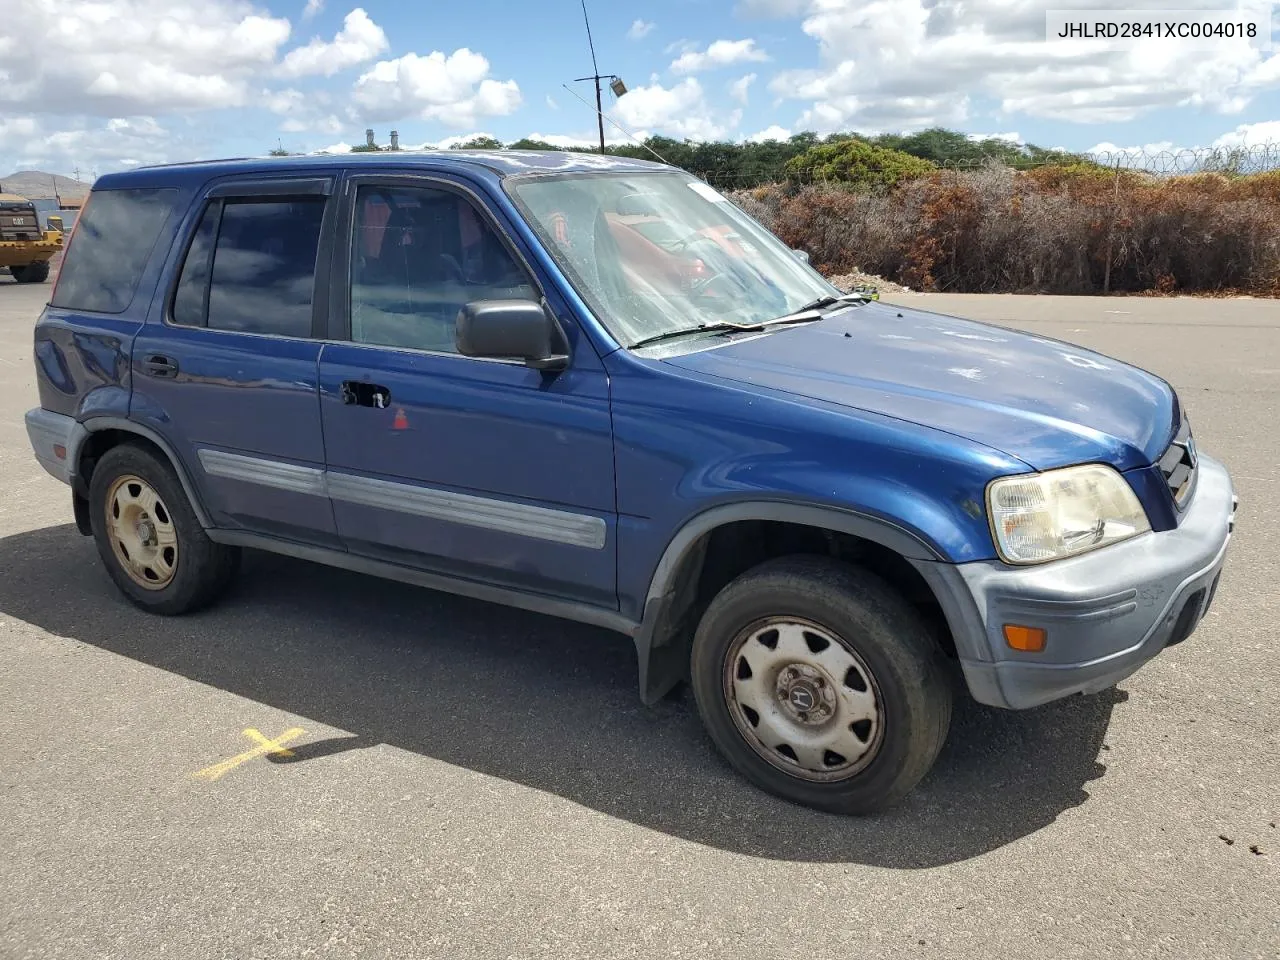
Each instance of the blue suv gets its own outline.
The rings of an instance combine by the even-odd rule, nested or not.
[[[76,520],[120,590],[142,609],[174,616],[210,603],[227,589],[246,546],[599,625],[634,638],[646,703],[690,682],[708,732],[731,765],[762,788],[797,802],[846,814],[874,811],[901,799],[930,769],[947,735],[956,673],[981,703],[1017,710],[1111,686],[1192,632],[1215,597],[1237,505],[1227,470],[1197,449],[1175,391],[1154,375],[1066,343],[840,294],[794,252],[702,181],[663,165],[589,155],[455,152],[225,161],[139,169],[100,178],[80,218],[50,301],[34,329],[40,405],[26,416],[35,456],[70,488]]]

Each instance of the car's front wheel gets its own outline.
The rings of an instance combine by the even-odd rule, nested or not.
[[[170,615],[183,614],[207,605],[225,591],[239,566],[240,550],[210,541],[204,532],[172,467],[153,452],[130,443],[109,449],[96,463],[90,482],[90,521],[100,556],[116,586],[138,606],[155,613]]]
[[[927,773],[945,741],[953,700],[942,654],[916,611],[884,581],[864,570],[826,558],[805,556],[773,560],[741,575],[714,599],[696,631],[692,659],[692,681],[701,716],[716,745],[738,771],[765,790],[800,804],[839,813],[864,814],[884,809],[903,798]]]

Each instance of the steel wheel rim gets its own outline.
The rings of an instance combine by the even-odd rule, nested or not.
[[[728,708],[739,732],[756,753],[773,766],[794,777],[813,782],[829,782],[847,779],[865,769],[876,757],[883,741],[884,721],[883,700],[877,682],[863,658],[831,630],[799,617],[772,617],[754,622],[736,636],[727,651],[723,672],[723,687]]]
[[[171,514],[158,493],[149,483],[136,476],[126,475],[115,480],[108,491],[105,507],[107,532],[114,556],[122,569],[134,583],[148,590],[162,590],[172,582],[178,566],[178,538]]]

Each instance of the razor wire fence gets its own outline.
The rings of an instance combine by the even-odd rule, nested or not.
[[[1120,148],[1077,152],[1057,151],[1039,151],[1035,154],[993,154],[938,160],[928,157],[940,170],[975,171],[994,167],[1026,171],[1050,167],[1091,167],[1101,170],[1141,174],[1156,178],[1210,174],[1240,177],[1280,171],[1280,141],[1232,146],[1193,148]],[[747,169],[726,166],[708,169],[688,169],[716,188],[735,190],[786,182],[795,184],[840,183],[840,179],[813,172],[797,172],[780,162],[773,165],[753,165]]]

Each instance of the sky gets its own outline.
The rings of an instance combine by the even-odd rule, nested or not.
[[[300,153],[362,142],[370,126],[382,144],[396,128],[403,146],[447,145],[483,132],[508,142],[528,135],[558,143],[583,143],[595,138],[594,91],[574,78],[593,73],[579,0],[215,0],[5,0],[0,23],[0,173],[35,168],[82,178],[141,164],[263,154],[278,145]],[[1115,7],[1098,0],[587,0],[601,73],[621,75],[630,89],[621,99],[604,92],[610,141],[655,134],[698,140],[780,139],[800,131],[904,132],[937,126],[1075,150],[1280,143],[1280,51],[1227,43],[1212,49],[1158,40],[1120,51],[1081,41],[1045,42],[1045,9]],[[1124,0],[1127,8],[1236,8],[1236,0]],[[1280,42],[1280,5],[1272,11]]]

